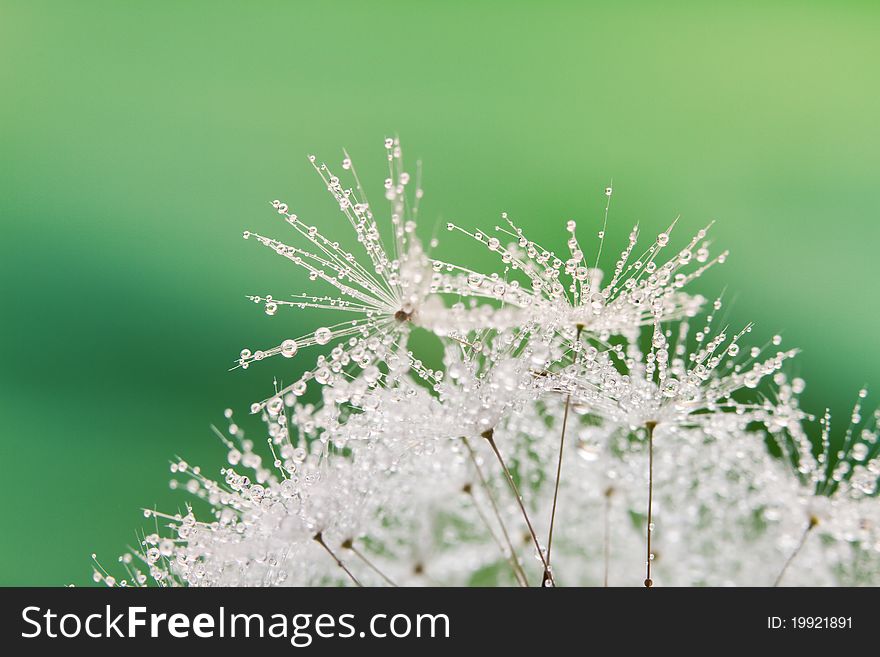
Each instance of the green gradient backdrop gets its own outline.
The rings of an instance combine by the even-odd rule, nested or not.
[[[759,3],[707,8],[707,3],[583,3],[55,2],[0,0],[0,262],[2,293],[0,408],[5,517],[0,535],[0,584],[89,583],[88,554],[94,550],[111,564],[143,521],[138,508],[155,504],[172,509],[186,499],[167,490],[167,461],[175,453],[214,469],[221,452],[206,428],[228,404],[243,410],[269,388],[273,374],[289,379],[296,363],[277,361],[230,373],[225,370],[242,346],[266,345],[315,325],[314,317],[282,313],[271,319],[242,298],[246,292],[288,294],[309,284],[290,266],[239,237],[244,227],[281,236],[285,231],[267,203],[278,196],[318,225],[344,227],[304,156],[310,151],[337,163],[345,145],[374,190],[384,177],[382,137],[398,133],[408,153],[425,161],[424,220],[491,227],[504,209],[534,235],[562,246],[564,220],[575,217],[586,233],[598,226],[605,182],[614,177],[611,239],[621,240],[635,220],[654,233],[680,212],[681,238],[712,218],[715,247],[730,247],[730,261],[699,282],[698,290],[713,295],[727,285],[735,321],[757,320],[756,337],[784,330],[785,343],[804,347],[796,368],[808,379],[807,402],[817,411],[827,404],[842,419],[862,383],[878,385],[876,251],[880,231],[879,12],[877,3]]]

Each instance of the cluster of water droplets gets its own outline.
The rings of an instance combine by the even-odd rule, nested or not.
[[[227,409],[224,429],[212,428],[226,453],[226,464],[215,478],[180,458],[171,464],[172,485],[192,498],[182,512],[144,511],[151,525],[111,574],[95,560],[95,579],[110,585],[178,585],[641,584],[645,528],[655,537],[649,559],[657,584],[771,584],[775,576],[790,584],[876,581],[880,574],[880,549],[878,412],[866,413],[861,390],[846,431],[833,433],[828,412],[819,419],[819,443],[808,435],[814,417],[799,407],[805,383],[786,371],[797,350],[783,347],[781,336],[755,342],[751,323],[732,328],[719,320],[722,304],[689,292],[687,286],[728,254],[710,255],[706,227],[675,247],[674,222],[641,248],[638,225],[611,263],[602,261],[612,188],[604,189],[605,211],[591,249],[584,246],[575,221],[565,223],[566,251],[560,254],[530,239],[505,213],[493,233],[447,224],[497,255],[502,266],[489,272],[431,257],[416,236],[421,188],[420,167],[410,176],[396,138],[384,143],[389,168],[382,190],[390,215],[380,226],[347,152],[340,166],[349,185],[313,157],[308,158],[355,236],[357,255],[276,200],[271,205],[293,231],[291,244],[250,231],[243,235],[293,263],[317,289],[308,292],[248,297],[283,328],[283,314],[310,309],[340,313],[339,320],[281,340],[274,347],[242,349],[235,366],[245,368],[278,354],[292,377],[252,404],[243,422]],[[443,350],[440,364],[424,358],[410,338],[414,327],[432,332]],[[652,438],[654,509],[650,528],[645,512],[649,433]],[[262,440],[246,438],[244,424],[262,424]],[[546,531],[558,505],[551,555]],[[303,351],[316,352],[307,367],[299,366]]]

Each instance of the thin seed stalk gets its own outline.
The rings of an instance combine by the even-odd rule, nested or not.
[[[511,566],[515,578],[518,584],[522,587],[529,586],[520,573],[519,565],[515,554],[506,552],[504,546],[501,541],[497,536],[488,518],[482,510],[475,497],[470,484],[466,484],[463,491],[470,499],[473,506],[481,520],[483,522],[502,555],[508,562]]]
[[[354,545],[352,539],[349,539],[342,543],[342,547],[352,552],[356,556],[369,568],[381,577],[389,586],[398,587],[398,585],[380,569],[358,549]]]
[[[608,587],[610,563],[610,514],[611,498],[614,492],[614,488],[610,486],[606,488],[604,495],[605,499],[604,508],[604,527],[603,546],[604,576],[603,583],[604,587]]]
[[[545,585],[555,586],[556,585],[549,565],[541,547],[535,531],[519,490],[494,440],[494,433],[491,429],[480,435],[488,441],[501,466],[505,476],[517,502],[527,526],[529,532],[538,554],[544,568],[544,579]]]
[[[343,570],[356,586],[363,587],[363,585],[348,568],[344,563],[326,543],[323,539],[322,533],[318,532],[313,538],[334,560],[339,567]]]
[[[653,587],[652,572],[652,547],[653,519],[652,513],[653,491],[653,436],[656,422],[650,421],[645,424],[647,432],[649,455],[649,472],[648,495],[646,538],[647,549],[646,558],[646,578],[644,582],[645,587]]]
[[[547,559],[548,569],[545,569],[544,580],[545,585],[549,569],[549,565],[551,562],[551,553],[557,503],[560,483],[566,431],[570,405],[571,395],[566,396],[560,441],[556,475],[551,513],[547,546]]]
[[[566,398],[560,440],[557,467],[548,537],[546,562],[548,567],[545,569],[544,578],[542,585],[546,585],[548,576],[550,571],[552,544],[559,490],[561,478],[561,473],[567,424],[570,406],[571,394],[569,393]],[[582,324],[577,324],[576,341],[579,341],[583,328]]]
[[[517,553],[491,490],[480,467],[473,449],[466,437],[462,436],[462,440],[474,465],[477,476],[485,492],[508,548],[510,561],[516,578],[522,586],[528,586],[527,576],[520,563]],[[491,527],[473,496],[473,491],[469,489],[465,491],[472,499],[474,505],[493,537],[494,533]]]
[[[810,533],[819,523],[819,519],[815,516],[810,515],[808,524],[803,533],[797,545],[784,564],[773,585],[775,587],[779,586],[786,572],[790,565],[795,559],[804,546]]]

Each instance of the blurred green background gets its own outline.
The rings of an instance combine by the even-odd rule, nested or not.
[[[222,452],[207,428],[230,405],[241,411],[269,390],[274,375],[290,380],[299,363],[273,359],[244,371],[226,371],[241,348],[273,344],[316,324],[306,313],[268,317],[243,298],[246,293],[290,294],[310,285],[291,265],[240,237],[245,228],[281,237],[289,235],[267,203],[277,197],[332,234],[346,228],[305,157],[310,152],[337,164],[348,147],[380,208],[384,136],[400,134],[408,157],[425,161],[424,237],[447,220],[490,229],[505,210],[535,237],[563,247],[565,219],[576,218],[585,236],[598,229],[607,181],[614,179],[609,252],[612,256],[636,219],[652,234],[681,213],[679,241],[713,218],[714,248],[731,248],[730,261],[698,282],[697,290],[712,295],[727,287],[734,323],[756,320],[755,340],[782,330],[785,344],[804,347],[795,369],[808,380],[806,403],[815,411],[828,405],[842,421],[861,384],[880,384],[875,252],[880,239],[880,83],[880,5],[874,2],[637,3],[531,2],[49,2],[0,0],[0,260],[2,299],[0,387],[1,455],[6,515],[0,535],[0,584],[90,584],[89,553],[111,565],[144,521],[138,509],[155,504],[172,511],[187,498],[168,490],[168,459],[177,454],[214,471]],[[441,254],[453,252],[450,235],[441,230]],[[492,260],[479,250],[462,250],[469,256]]]

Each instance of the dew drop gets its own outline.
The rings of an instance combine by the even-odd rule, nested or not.
[[[281,345],[281,354],[286,358],[291,358],[297,353],[298,349],[298,345],[296,341],[292,339],[288,339],[283,341]]]
[[[314,338],[317,344],[321,345],[325,345],[330,341],[332,337],[332,333],[330,329],[325,327],[321,327],[316,330],[314,334]]]

